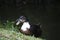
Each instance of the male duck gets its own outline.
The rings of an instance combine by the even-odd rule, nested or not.
[[[35,24],[30,24],[30,23],[26,17],[25,16],[21,16],[16,20],[16,24],[17,26],[21,24],[22,23],[21,27],[20,28],[20,32],[27,35],[35,35],[33,36],[37,37],[41,36],[42,32],[42,31],[40,27],[40,23],[39,25]]]

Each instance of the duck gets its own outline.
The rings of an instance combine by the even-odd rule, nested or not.
[[[22,25],[18,27],[20,27],[19,30],[20,32],[26,35],[34,35],[36,37],[40,37],[42,35],[42,31],[40,25],[42,24],[31,24],[26,16],[20,16],[16,21],[15,25],[17,26],[21,24]]]

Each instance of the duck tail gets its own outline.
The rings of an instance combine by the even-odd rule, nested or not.
[[[42,27],[42,24],[40,23],[36,24],[41,27],[40,28]]]

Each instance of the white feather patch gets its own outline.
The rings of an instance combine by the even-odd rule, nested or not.
[[[21,28],[21,30],[26,31],[28,27],[29,30],[30,29],[30,25],[29,22],[24,22]]]

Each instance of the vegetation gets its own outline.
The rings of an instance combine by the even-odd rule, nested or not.
[[[18,31],[17,27],[15,27],[13,26],[13,22],[11,22],[7,21],[6,25],[2,25],[0,22],[0,40],[46,40],[42,38],[37,38],[33,36],[28,36],[23,34]]]

